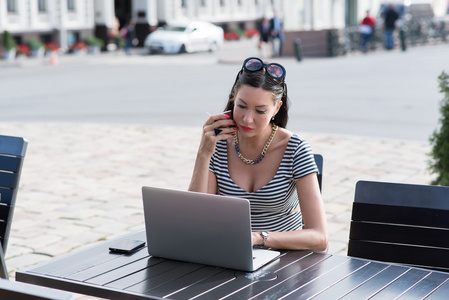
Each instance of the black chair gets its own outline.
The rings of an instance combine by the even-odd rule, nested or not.
[[[321,193],[322,191],[322,183],[323,165],[323,156],[320,154],[314,154],[315,163],[316,163],[318,170],[318,172],[317,177],[320,190]],[[302,227],[305,228],[304,221],[303,219],[302,222]]]
[[[322,185],[323,167],[323,156],[320,154],[314,154],[315,161],[319,171],[317,176],[318,178],[318,180],[320,191],[322,191]]]
[[[0,135],[0,265],[0,278],[8,279],[8,275],[5,263],[4,256],[6,252],[15,204],[23,162],[27,147],[27,141],[20,137],[4,136]]]
[[[0,279],[0,299],[28,300],[70,300],[75,299],[74,295],[67,292],[44,287],[19,282]]]
[[[348,248],[348,256],[356,257],[428,268],[443,271],[449,271],[449,187],[380,182],[360,181],[356,183],[355,198],[353,207]]]

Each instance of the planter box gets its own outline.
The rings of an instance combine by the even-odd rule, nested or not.
[[[9,50],[3,49],[3,59],[9,61],[15,60],[16,55],[16,51],[15,49],[11,50]]]
[[[71,52],[72,54],[77,55],[86,55],[87,53],[87,49],[73,49]]]
[[[40,58],[43,57],[45,52],[44,48],[38,48],[40,49],[31,50],[30,57],[36,58]]]
[[[328,30],[308,31],[295,31],[285,32],[285,38],[282,56],[295,56],[295,40],[300,39],[301,43],[302,55],[306,57],[326,57],[335,56],[334,52],[330,51],[331,47],[330,42],[330,38],[332,33],[336,33],[336,29],[326,29]]]
[[[100,47],[98,46],[88,46],[88,53],[91,54],[99,54],[101,51]]]

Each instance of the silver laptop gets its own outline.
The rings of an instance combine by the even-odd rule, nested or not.
[[[266,249],[252,248],[251,233],[250,208],[249,201],[245,199],[192,192],[164,189],[144,186],[142,189],[148,251],[152,256],[221,267],[252,272],[280,256],[280,252]]]

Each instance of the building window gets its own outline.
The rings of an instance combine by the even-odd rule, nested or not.
[[[17,1],[15,0],[7,0],[7,12],[12,13],[17,13]]]
[[[68,11],[72,11],[72,12],[76,10],[75,1],[76,0],[67,0],[67,9]]]
[[[47,9],[47,0],[38,0],[38,11],[41,12],[45,12],[49,11]]]

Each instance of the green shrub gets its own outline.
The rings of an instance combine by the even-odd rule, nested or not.
[[[118,35],[114,37],[114,39],[118,49],[121,49],[125,47],[125,40]]]
[[[83,40],[85,41],[87,45],[92,46],[97,46],[101,48],[105,47],[104,46],[104,41],[94,36],[88,36]]]
[[[10,32],[5,30],[3,34],[2,44],[4,49],[9,50],[16,49],[17,45],[13,37],[10,33]]]
[[[444,72],[438,77],[440,89],[440,91],[443,95],[443,98],[440,103],[440,111],[441,115],[439,120],[440,126],[439,130],[435,130],[429,140],[432,146],[430,166],[429,168],[432,173],[437,174],[437,178],[431,184],[438,185],[449,186],[449,75]]]
[[[31,50],[37,50],[41,48],[44,48],[44,44],[42,43],[38,40],[34,38],[28,38],[25,43]]]

